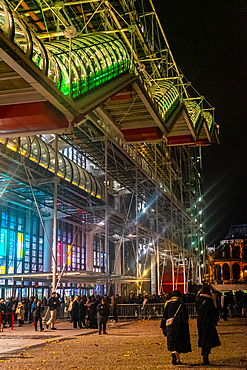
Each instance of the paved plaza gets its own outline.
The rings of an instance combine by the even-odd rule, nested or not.
[[[83,329],[71,329],[72,324],[65,322],[58,323],[56,331],[47,330],[35,332],[31,324],[20,328],[15,326],[13,331],[6,329],[0,335],[0,369],[30,370],[57,369],[67,370],[78,369],[96,370],[113,369],[127,370],[144,369],[171,369],[175,367],[179,368],[202,369],[206,368],[215,369],[247,369],[247,319],[230,319],[226,322],[221,321],[217,327],[222,345],[212,350],[210,357],[211,366],[201,366],[201,359],[200,350],[197,345],[196,319],[189,319],[192,348],[192,353],[181,355],[182,365],[171,365],[171,357],[166,347],[166,339],[162,334],[160,328],[160,320],[136,321],[131,322],[107,323],[107,329],[108,335],[99,336],[97,330]]]

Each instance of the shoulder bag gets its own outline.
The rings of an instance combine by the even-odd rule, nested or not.
[[[172,326],[174,322],[174,318],[175,318],[179,310],[182,305],[181,303],[173,317],[170,318],[166,320],[166,326]]]

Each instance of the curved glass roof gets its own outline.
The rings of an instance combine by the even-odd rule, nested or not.
[[[155,102],[157,103],[160,113],[162,117],[166,122],[180,102],[180,96],[178,91],[174,85],[173,83],[166,81],[159,81],[151,87],[151,90],[153,94]]]
[[[211,114],[207,111],[203,111],[203,116],[206,122],[209,132],[211,132],[211,131],[213,124],[213,118]]]
[[[71,64],[69,62],[69,40],[65,39],[44,44],[48,54],[49,61],[48,76],[58,87],[64,95],[70,95],[73,99],[83,94],[93,88],[107,81],[129,69],[130,63],[129,57],[125,47],[116,35],[96,34],[91,33],[80,37],[72,39],[71,46]],[[71,65],[71,90],[69,80],[70,77],[68,72]]]
[[[54,149],[40,138],[36,136],[31,136],[29,137],[11,138],[7,139],[4,138],[0,139],[0,143],[4,144],[10,150],[17,152],[51,172],[55,174],[55,153]],[[68,182],[80,188],[91,195],[99,199],[104,198],[104,185],[96,178],[84,169],[59,152],[58,153],[58,168],[57,175]]]
[[[131,62],[130,57],[124,44],[115,34],[95,33],[91,33],[77,37],[71,39],[71,46],[68,38],[61,39],[43,43],[37,38],[31,29],[29,29],[22,19],[18,17],[5,0],[0,0],[0,27],[3,33],[23,51],[27,57],[33,61],[42,71],[57,87],[62,93],[74,99],[78,98],[92,89],[110,80],[116,76],[130,69]],[[161,80],[150,86],[145,85],[157,105],[163,120],[167,122],[178,105],[182,97],[173,83],[169,81]],[[208,128],[211,133],[214,122],[212,116],[207,112],[203,112],[200,106],[193,100],[184,101],[195,130],[202,116],[202,112]]]
[[[93,88],[109,80],[130,68],[130,59],[126,47],[116,35],[91,33],[75,38],[71,39],[71,62],[69,61],[70,53],[70,42],[67,38],[42,44],[41,42],[22,20],[17,17],[10,9],[5,1],[0,0],[0,26],[5,35],[19,47],[26,55],[30,59],[56,84],[58,88],[64,95],[68,95],[72,98],[76,98]]]
[[[193,126],[195,129],[201,117],[202,110],[200,106],[195,102],[197,101],[191,100],[187,100],[189,101],[185,101],[185,105],[191,120],[193,124]]]

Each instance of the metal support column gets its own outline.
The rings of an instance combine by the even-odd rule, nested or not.
[[[106,138],[105,143],[105,248],[106,266],[105,264],[106,269],[105,273],[108,274],[109,274],[109,249],[108,230],[108,199],[107,184],[108,178],[107,174],[108,168],[108,142]],[[106,291],[108,295],[108,279],[106,285]]]
[[[52,288],[54,292],[56,289],[56,282],[57,262],[57,192],[58,184],[55,178],[54,185],[54,201],[53,230],[53,261],[52,265],[53,267]],[[57,177],[58,167],[58,136],[56,133],[55,138],[55,177]]]
[[[139,231],[138,226],[138,170],[136,167],[136,184],[135,188],[136,194],[136,222],[135,220],[136,228],[136,273],[137,279],[139,276],[139,252],[138,254],[139,248],[139,240],[138,235]],[[137,294],[139,294],[139,283],[137,283]],[[137,152],[136,150],[136,154],[137,156]]]
[[[157,254],[156,258],[157,278],[157,291],[159,296],[160,294],[160,280],[159,261],[159,239],[158,220],[158,196],[157,177],[157,145],[155,142],[155,180],[156,184],[155,189],[156,203],[155,201],[156,209],[156,248]]]

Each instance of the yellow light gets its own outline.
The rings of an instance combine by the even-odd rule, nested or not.
[[[144,271],[144,276],[146,276],[147,275],[147,271],[145,269]]]
[[[7,148],[11,149],[11,150],[16,152],[17,150],[17,149],[13,144],[12,146],[9,142],[7,145]]]

